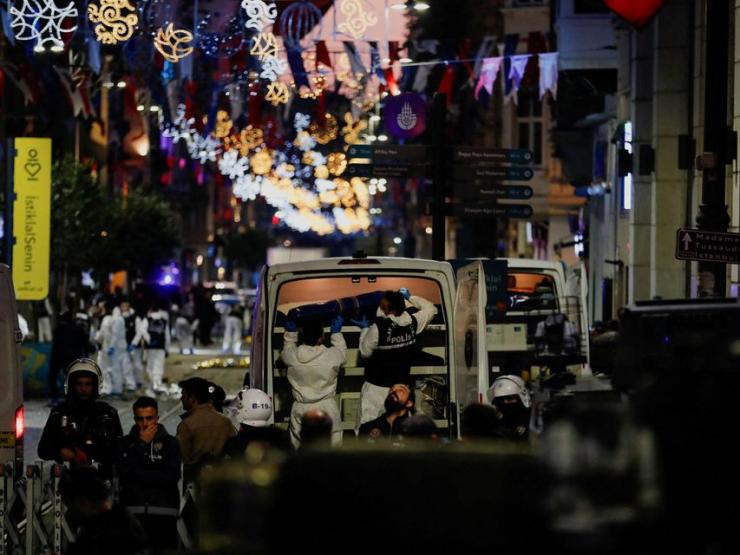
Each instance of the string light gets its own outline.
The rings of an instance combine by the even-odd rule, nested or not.
[[[318,122],[312,122],[309,127],[309,132],[314,139],[320,144],[325,145],[336,139],[339,131],[337,120],[333,115],[327,113],[325,116],[325,120],[323,125],[319,125]]]

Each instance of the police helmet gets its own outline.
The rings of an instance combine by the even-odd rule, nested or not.
[[[71,379],[74,375],[85,373],[93,375],[97,381],[98,394],[100,393],[103,385],[103,375],[101,370],[97,363],[93,360],[88,358],[81,358],[74,361],[67,367],[64,385],[64,391],[67,396]]]
[[[511,375],[505,375],[497,378],[489,390],[488,395],[489,400],[494,403],[497,398],[512,396],[517,395],[522,405],[526,408],[531,408],[531,397],[529,392],[523,379],[517,376]]]
[[[243,388],[237,395],[236,412],[237,420],[242,424],[257,427],[264,427],[269,425],[271,420],[273,407],[272,402],[268,395],[264,392],[258,389]]]

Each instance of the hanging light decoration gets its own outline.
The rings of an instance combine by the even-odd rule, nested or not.
[[[310,135],[320,144],[325,145],[337,138],[339,129],[336,118],[333,115],[326,113],[324,124],[322,125],[315,121],[310,124],[309,129]]]
[[[278,81],[273,82],[268,84],[268,90],[265,97],[266,100],[275,106],[282,104],[287,104],[290,95],[288,86],[283,83]]]
[[[49,48],[56,53],[64,50],[65,46],[62,35],[74,32],[77,28],[78,11],[73,0],[65,7],[59,8],[54,0],[16,0],[10,2],[9,11],[11,17],[10,24],[16,39],[23,41],[35,41],[34,51],[41,52]]]
[[[130,0],[100,0],[99,6],[91,3],[88,7],[88,19],[95,24],[94,30],[98,41],[104,44],[114,45],[127,40],[132,37],[139,20],[138,13],[135,6],[131,4]]]
[[[250,50],[250,54],[261,61],[263,61],[270,57],[278,57],[278,45],[277,40],[274,34],[269,32],[265,33],[262,32],[255,35],[252,39]]]
[[[245,11],[247,18],[245,25],[246,27],[257,31],[261,31],[266,27],[274,24],[277,17],[277,6],[272,2],[268,4],[262,0],[243,0],[241,4],[242,9]]]
[[[339,9],[346,19],[336,27],[341,32],[349,35],[356,40],[362,39],[367,29],[377,24],[378,20],[376,15],[370,12],[366,11],[360,0],[342,0]]]
[[[320,9],[307,0],[300,0],[290,4],[283,12],[280,18],[280,33],[286,47],[291,50],[301,50],[301,40],[315,28],[318,26],[318,35],[321,35],[322,23],[322,13]]]
[[[175,63],[194,52],[191,44],[193,40],[193,33],[184,29],[175,29],[173,23],[169,23],[165,29],[160,28],[155,37],[154,42],[155,47],[166,60]]]

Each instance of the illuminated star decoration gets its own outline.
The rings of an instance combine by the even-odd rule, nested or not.
[[[266,79],[272,82],[276,81],[279,75],[282,75],[287,69],[286,61],[274,56],[269,56],[262,63],[262,70],[260,74],[260,78]]]
[[[343,0],[339,8],[340,12],[346,16],[346,20],[338,25],[338,30],[351,36],[356,40],[361,39],[364,35],[367,28],[376,25],[378,21],[377,16],[366,11],[359,0]]]
[[[297,112],[294,117],[294,129],[298,132],[305,130],[310,124],[310,116],[306,114],[300,113],[302,112]]]
[[[250,54],[254,56],[262,62],[269,58],[276,58],[278,54],[278,45],[276,37],[273,33],[259,33],[253,37],[250,50]]]
[[[278,81],[275,81],[268,84],[268,91],[265,97],[266,100],[270,102],[275,106],[282,104],[287,104],[289,97],[289,89],[287,85]]]
[[[88,8],[88,16],[90,21],[97,24],[94,28],[97,39],[100,43],[113,45],[128,40],[133,34],[138,21],[138,14],[135,6],[131,4],[130,0],[100,0],[100,5],[90,4]],[[128,13],[123,12],[128,9]]]
[[[234,150],[224,153],[219,163],[219,169],[221,173],[233,180],[234,180],[246,174],[249,167],[249,161],[244,157],[240,157],[239,151]]]
[[[55,0],[22,0],[19,9],[16,2],[10,2],[9,12],[12,17],[10,23],[16,39],[24,41],[35,41],[34,51],[43,51],[48,47],[53,51],[63,51],[65,46],[61,34],[71,33],[75,31],[77,27],[76,21],[79,13],[72,0],[67,6],[62,8],[57,7]]]
[[[268,4],[262,0],[243,0],[241,6],[245,11],[248,19],[245,24],[246,27],[257,31],[261,31],[266,27],[273,24],[277,17],[277,6],[273,3]]]
[[[166,60],[175,63],[188,56],[194,51],[192,46],[193,36],[191,32],[184,29],[174,29],[174,24],[170,23],[165,29],[160,28],[156,34],[154,41],[154,46]]]

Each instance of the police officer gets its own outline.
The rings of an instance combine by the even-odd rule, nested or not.
[[[181,474],[181,455],[178,441],[159,422],[157,401],[150,397],[141,397],[133,405],[134,419],[135,423],[128,436],[124,438],[120,461],[118,466],[121,483],[121,502],[128,512],[138,519],[146,531],[154,553],[159,553],[176,547],[177,534],[176,527],[179,508],[179,493],[178,484]]]
[[[167,312],[156,306],[149,311],[146,319],[142,320],[139,335],[134,341],[137,346],[142,339],[146,350],[146,373],[150,382],[147,394],[152,397],[157,393],[162,393],[166,392],[163,382],[163,378],[165,366],[165,361],[170,341],[169,318]]]
[[[66,397],[64,401],[52,409],[44,428],[38,448],[38,454],[41,459],[62,462],[69,461],[72,465],[99,463],[104,474],[110,475],[118,447],[123,434],[117,411],[111,406],[98,398],[103,379],[102,373],[96,362],[90,359],[83,358],[72,362],[67,369],[64,389]]]
[[[416,336],[424,330],[438,312],[435,305],[422,297],[410,295],[408,289],[403,288],[398,291],[386,291],[380,302],[375,321],[371,326],[366,319],[352,321],[362,329],[360,336],[360,353],[366,359],[364,381],[361,390],[360,402],[358,406],[358,421],[356,427],[359,431],[360,425],[378,418],[384,412],[384,404],[390,387],[396,384],[409,384],[411,365],[416,351]],[[406,310],[406,301],[419,310],[413,316]]]

